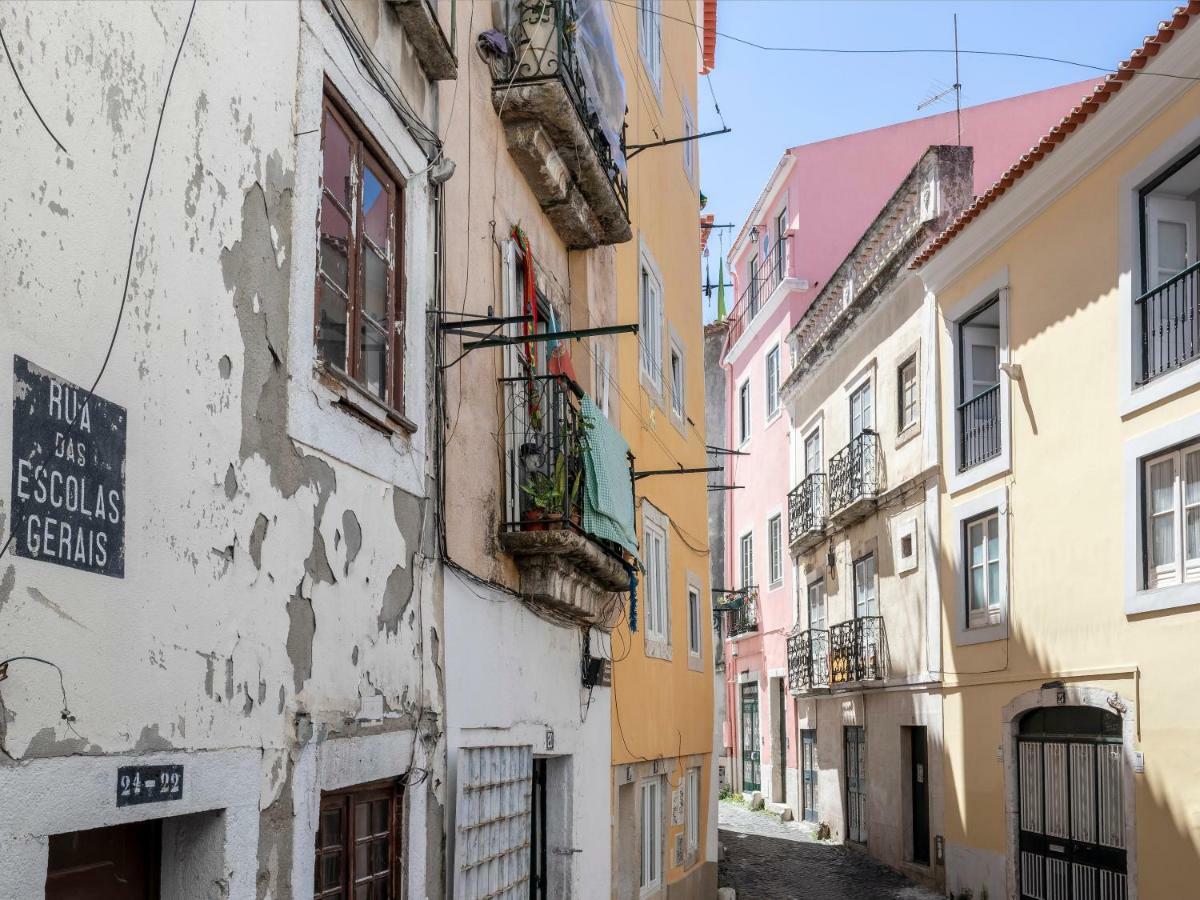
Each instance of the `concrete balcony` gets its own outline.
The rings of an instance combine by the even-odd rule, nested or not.
[[[609,62],[612,45],[603,8],[590,8],[587,24],[590,41],[580,39],[579,0],[516,0],[510,7],[506,30],[510,45],[508,56],[492,56],[493,104],[504,125],[509,151],[562,240],[572,250],[626,242],[631,238],[624,154],[623,124],[606,117],[599,87],[620,78],[614,58]]]
[[[624,593],[630,589],[630,577],[617,547],[590,535],[581,528],[583,465],[580,442],[583,429],[579,410],[567,380],[559,376],[532,376],[501,379],[505,410],[505,457],[504,472],[506,511],[499,539],[501,547],[515,558],[520,577],[519,591],[528,601],[579,623],[610,629],[620,616]]]
[[[417,58],[429,79],[434,81],[455,79],[457,75],[457,62],[454,51],[440,25],[433,0],[387,0],[407,36]]]

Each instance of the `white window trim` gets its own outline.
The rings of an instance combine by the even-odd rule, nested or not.
[[[821,583],[824,603],[824,630],[828,630],[830,626],[830,600],[827,573],[823,568],[809,570],[804,581],[803,603],[804,607],[804,619],[807,628],[811,630],[815,628],[811,615],[810,590],[816,584]]]
[[[1007,639],[1009,635],[1009,617],[1010,595],[1008,576],[1010,565],[1008,510],[1008,487],[1000,487],[985,492],[952,507],[950,537],[951,569],[955,582],[955,611],[951,622],[955,646],[971,645]],[[995,509],[999,520],[1000,588],[1001,598],[999,623],[969,628],[965,571],[965,523]]]
[[[670,355],[672,351],[678,354],[680,362],[680,380],[681,386],[678,412],[676,408],[676,401],[674,383],[669,384],[668,410],[670,419],[677,430],[684,434],[686,430],[687,406],[687,355],[681,338],[673,326],[668,327],[668,351],[664,373],[671,382],[670,361]]]
[[[903,575],[917,570],[920,551],[917,534],[917,521],[915,516],[910,516],[906,518],[897,517],[893,526],[894,544],[893,542],[894,566],[897,575]],[[910,556],[902,556],[902,542],[905,537],[911,538],[912,544],[912,552]]]
[[[671,642],[671,632],[672,628],[671,609],[670,524],[668,517],[645,499],[642,503],[643,533],[643,545],[646,546],[648,531],[652,529],[660,533],[663,539],[664,554],[664,565],[663,582],[665,587],[662,605],[664,631],[651,631],[649,624],[649,590],[643,592],[644,606],[642,620],[645,650],[646,656],[670,660],[672,655]]]
[[[824,422],[824,409],[818,411],[807,420],[800,430],[800,438],[797,458],[795,462],[796,470],[794,484],[798,485],[806,476],[805,472],[806,456],[805,446],[807,441],[814,433],[818,434],[821,445],[821,468],[823,474],[826,467],[827,451],[823,426]]]
[[[898,405],[896,419],[897,434],[895,444],[897,448],[921,433],[924,414],[924,390],[925,382],[922,367],[921,343],[918,341],[899,356],[895,367],[896,379],[895,399]],[[911,361],[915,367],[916,389],[916,410],[914,420],[905,427],[900,428],[902,387],[901,376],[902,368]]]
[[[860,618],[858,614],[857,593],[857,566],[868,559],[872,559],[874,572],[872,578],[872,585],[876,611],[873,615],[877,617],[883,617],[882,599],[880,590],[881,584],[880,559],[877,544],[873,539],[851,556],[849,563],[850,574],[849,583],[849,602],[851,606],[850,620]],[[828,621],[829,610],[827,594],[826,616]],[[866,612],[862,618],[871,617],[872,613]]]
[[[661,0],[637,0],[638,45],[640,58],[654,91],[655,97],[661,108],[662,100],[662,70],[665,62],[662,45],[662,32],[661,25],[662,19]],[[642,7],[654,7],[652,18],[655,24],[653,36],[653,48],[649,47],[651,42],[642,30]],[[652,49],[657,50],[657,59],[651,59],[647,52]]]
[[[871,430],[878,433],[878,415],[879,397],[877,371],[877,360],[873,357],[862,367],[845,383],[844,390],[845,395],[844,404],[847,425],[846,438],[848,443],[852,439],[850,433],[850,399],[865,385],[870,383],[871,397]],[[827,448],[822,445],[822,452],[826,454]]]
[[[704,672],[704,655],[705,635],[712,632],[711,620],[705,615],[704,590],[701,578],[695,573],[689,570],[686,574],[686,581],[689,623],[690,626],[690,593],[695,592],[697,599],[697,635],[699,642],[699,646],[696,650],[692,650],[690,631],[687,637],[688,649],[688,666],[690,670]]]
[[[1125,442],[1123,450],[1124,512],[1127,526],[1124,530],[1125,589],[1125,613],[1131,615],[1200,605],[1200,586],[1193,582],[1150,589],[1145,587],[1143,564],[1145,552],[1145,534],[1142,526],[1143,462],[1175,446],[1200,439],[1200,412],[1181,419]],[[1137,527],[1127,527],[1134,522]]]
[[[1139,205],[1139,190],[1174,161],[1194,147],[1200,139],[1200,116],[1188,123],[1137,164],[1121,179],[1118,190],[1118,252],[1119,270],[1117,296],[1118,314],[1118,411],[1123,418],[1181,392],[1200,383],[1200,359],[1193,361],[1173,372],[1159,377],[1139,389],[1134,386],[1135,349],[1139,336],[1134,319],[1133,300],[1141,294],[1141,277]]]
[[[693,184],[695,180],[697,151],[696,140],[684,141],[682,157],[683,167],[689,184]],[[695,118],[689,103],[686,99],[682,102],[683,137],[690,137],[696,135]]]
[[[987,524],[995,518],[999,530],[999,510],[988,510],[964,523],[964,540],[968,543],[964,555],[964,566],[967,571],[963,572],[967,602],[967,621],[969,629],[975,630],[999,623],[1000,619],[1003,593],[997,598],[986,597],[987,604],[981,611],[978,622],[973,621],[974,614],[970,606],[972,573],[968,570],[974,569],[974,565],[970,555],[969,538],[971,530],[977,527],[981,529],[984,546],[983,568],[984,572],[984,584],[990,586],[988,567],[994,562],[998,568],[1004,567],[1005,561],[997,549],[997,556],[995,560],[991,560],[987,546]]]
[[[783,378],[782,357],[782,343],[777,341],[769,347],[763,357],[764,385],[764,420],[766,425],[772,423],[781,417],[783,409],[781,387]],[[770,386],[768,377],[770,356],[773,351],[776,355],[776,375],[775,406],[773,411],[770,407]]]
[[[785,580],[785,568],[784,564],[787,553],[787,537],[786,533],[787,525],[781,506],[768,511],[766,522],[766,531],[767,539],[766,543],[768,576],[768,590],[773,590],[783,587]],[[779,551],[779,579],[771,579],[771,537],[770,533],[771,522],[778,517],[780,524]]]
[[[737,555],[736,560],[738,581],[743,583],[738,584],[738,589],[742,589],[752,586],[754,583],[753,579],[756,560],[754,558],[754,532],[752,527],[738,535],[736,547],[737,549]],[[749,584],[744,583],[743,560],[743,540],[748,537],[751,539],[751,580]]]
[[[656,789],[658,797],[658,821],[653,823],[656,828],[656,837],[653,841],[657,850],[657,865],[655,869],[656,877],[640,887],[640,897],[648,897],[660,890],[664,883],[663,874],[665,857],[664,820],[665,791],[663,787],[663,779],[660,774],[652,777],[643,779],[638,783],[639,861],[639,884],[640,886],[647,842],[644,817],[646,790],[652,786]]]
[[[656,318],[656,328],[658,344],[657,371],[653,371],[647,367],[641,333],[645,328],[640,329],[638,352],[640,380],[649,395],[661,405],[664,401],[666,391],[664,365],[666,361],[663,350],[666,345],[665,310],[665,288],[661,270],[654,259],[644,239],[639,235],[638,302],[639,323],[644,299],[642,295],[642,269],[645,268],[653,278],[658,288],[658,301],[656,310],[652,313]]]
[[[947,395],[950,403],[946,421],[945,441],[948,448],[946,474],[947,492],[953,495],[1011,470],[1011,390],[1010,379],[1003,366],[1010,362],[1008,313],[1009,295],[1009,274],[1006,266],[944,313],[944,325],[947,331],[950,348],[948,364],[950,385]],[[960,323],[994,295],[998,295],[1000,381],[1001,449],[997,457],[959,473],[958,407],[961,402],[961,381],[958,366],[961,338]]]
[[[749,375],[737,384],[735,395],[735,406],[734,425],[737,432],[737,448],[743,448],[749,444],[753,433],[753,392]],[[742,410],[741,395],[744,388],[748,392],[746,409],[748,421],[744,437],[741,432],[741,416]]]

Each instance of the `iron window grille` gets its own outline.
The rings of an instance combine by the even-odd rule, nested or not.
[[[1000,394],[1000,384],[998,383],[958,406],[959,455],[959,471],[962,472],[999,455],[1001,451]]]

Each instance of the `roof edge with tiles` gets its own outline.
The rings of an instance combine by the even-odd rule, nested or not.
[[[1034,146],[1022,156],[985,192],[964,209],[962,213],[911,262],[910,268],[918,269],[931,259],[971,222],[1009,190],[1020,178],[1059,146],[1113,97],[1166,45],[1194,19],[1200,15],[1200,0],[1191,0],[1187,5],[1176,8],[1171,19],[1160,22],[1157,33],[1147,37],[1139,48],[1087,96]]]

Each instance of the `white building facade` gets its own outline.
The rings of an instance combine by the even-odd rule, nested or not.
[[[431,8],[360,0],[303,3],[23,5],[0,12],[0,26],[36,113],[10,78],[0,88],[7,114],[0,141],[6,172],[0,258],[0,362],[14,374],[0,379],[0,448],[14,473],[0,489],[0,661],[0,894],[21,898],[70,896],[285,898],[348,896],[356,883],[387,896],[442,897],[445,757],[442,619],[429,456],[427,305],[436,292],[434,255],[438,105],[435,79],[453,77],[455,62]]]

